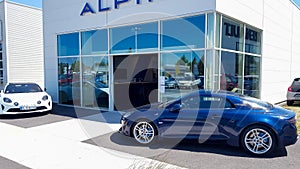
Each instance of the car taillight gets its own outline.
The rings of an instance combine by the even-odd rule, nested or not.
[[[291,85],[288,89],[289,92],[292,92],[292,87]]]

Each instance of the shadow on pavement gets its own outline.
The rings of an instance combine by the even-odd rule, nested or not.
[[[100,110],[90,109],[75,107],[70,107],[61,105],[53,104],[53,107],[52,114],[63,116],[71,117],[74,118],[78,118],[92,121],[109,123],[112,124],[119,124],[122,115],[120,112],[114,111],[106,111]]]
[[[266,157],[259,157],[253,156],[245,152],[242,148],[229,146],[226,143],[222,142],[211,141],[207,142],[201,144],[196,141],[198,140],[188,140],[166,139],[160,139],[155,143],[148,146],[144,146],[139,144],[135,142],[134,138],[128,137],[118,132],[114,132],[106,135],[101,136],[85,141],[87,143],[93,144],[98,146],[107,148],[139,156],[151,158],[155,158],[156,159],[163,154],[168,151],[174,151],[179,154],[199,153],[200,154],[206,153],[222,155],[229,156],[241,157],[254,158],[273,158],[287,156],[287,152],[285,148],[277,151],[270,156]]]

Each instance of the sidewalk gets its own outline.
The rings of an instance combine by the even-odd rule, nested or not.
[[[115,112],[110,112],[100,113],[94,110],[76,109],[76,114],[73,108],[58,106],[54,106],[53,113],[58,114],[63,113],[71,116],[75,115],[81,118],[73,118],[57,122],[26,128],[18,127],[14,125],[0,122],[0,131],[1,135],[0,144],[0,156],[9,159],[27,167],[37,169],[79,169],[86,168],[90,169],[97,168],[114,168],[118,169],[127,168],[144,168],[148,165],[163,165],[163,168],[180,168],[175,166],[164,163],[141,157],[136,156],[121,152],[93,145],[82,142],[82,141],[90,139],[94,137],[117,131],[120,126],[119,122],[120,115]]]

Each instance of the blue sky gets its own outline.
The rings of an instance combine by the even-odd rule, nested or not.
[[[300,7],[300,0],[293,0],[296,4]]]
[[[42,8],[42,0],[7,0],[9,1],[16,2],[21,4],[25,4],[26,5],[35,7]]]
[[[9,0],[11,1],[19,3],[24,4],[31,6],[38,7],[38,8],[42,8],[42,0]],[[293,0],[296,4],[300,7],[300,0]]]

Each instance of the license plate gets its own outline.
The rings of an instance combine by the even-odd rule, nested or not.
[[[21,105],[20,110],[31,110],[36,109],[36,106],[22,106]]]

